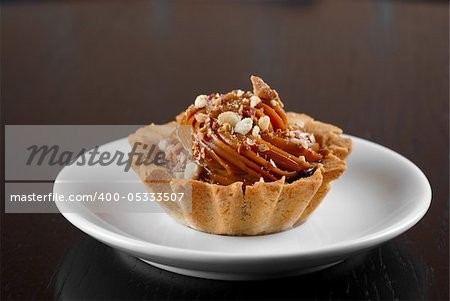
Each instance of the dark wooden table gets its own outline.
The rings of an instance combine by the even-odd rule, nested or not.
[[[197,94],[209,91],[225,91],[237,87],[249,88],[249,74],[260,75],[279,91],[289,110],[304,112],[341,126],[346,132],[380,143],[408,157],[424,171],[432,184],[433,198],[429,212],[413,229],[391,241],[325,271],[287,279],[244,283],[201,280],[169,273],[147,265],[88,237],[57,214],[1,214],[1,299],[378,299],[449,299],[448,99],[449,94],[448,2],[444,1],[162,1],[8,1],[3,3],[1,13],[1,72],[2,124],[139,124],[168,121],[185,107]]]

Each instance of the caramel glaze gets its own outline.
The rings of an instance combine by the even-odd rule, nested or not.
[[[199,180],[222,185],[227,185],[241,180],[246,186],[262,179],[267,182],[279,180],[284,176],[288,183],[313,174],[322,158],[319,145],[312,135],[304,132],[300,125],[288,123],[285,111],[276,91],[271,89],[260,78],[252,76],[254,92],[233,91],[226,94],[212,94],[207,97],[206,105],[200,107],[192,105],[188,108],[179,121],[180,125],[191,125],[193,129],[193,155],[201,169]],[[257,134],[251,130],[244,135],[235,131],[230,124],[219,124],[218,117],[221,113],[229,111],[234,112],[242,119],[247,117],[252,119],[253,126],[258,125],[260,119],[266,116],[270,117],[270,122],[266,130],[261,131]],[[249,100],[253,96],[258,96],[259,101],[256,105]]]

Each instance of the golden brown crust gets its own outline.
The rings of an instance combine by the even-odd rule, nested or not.
[[[346,169],[346,164],[344,160],[351,151],[352,145],[350,138],[341,136],[342,130],[332,125],[316,121],[304,114],[287,113],[289,123],[302,123],[306,131],[314,134],[321,147],[327,151],[320,166],[311,176],[299,179],[291,183],[285,183],[284,178],[274,182],[257,182],[252,185],[243,186],[243,182],[237,182],[227,186],[212,184],[195,180],[185,180],[173,179],[164,183],[155,183],[150,181],[170,178],[170,173],[165,168],[153,166],[139,166],[133,161],[133,168],[150,191],[166,192],[183,191],[189,196],[184,203],[160,202],[161,206],[177,221],[190,227],[205,232],[228,235],[254,235],[278,232],[298,225],[305,221],[320,204],[330,189],[332,181],[338,178]],[[154,125],[150,125],[129,136],[130,144],[137,142],[157,143],[167,131],[159,129]],[[166,126],[173,127],[173,122]]]
[[[325,156],[322,162],[323,181],[315,196],[296,222],[296,225],[303,223],[320,204],[330,189],[332,181],[340,177],[346,168],[345,158],[348,156],[352,149],[352,144],[351,139],[342,136],[342,130],[336,126],[318,121],[316,121],[308,115],[289,112],[287,115],[290,122],[297,123],[303,123],[306,131],[313,133],[320,144],[331,152]]]

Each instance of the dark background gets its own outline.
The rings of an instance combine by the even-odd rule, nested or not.
[[[328,270],[289,279],[244,283],[201,280],[169,273],[147,265],[88,237],[57,214],[1,214],[1,299],[201,299],[286,299],[449,299],[448,142],[449,26],[447,1],[203,1],[6,1],[1,4],[1,111],[3,124],[138,124],[167,121],[191,103],[197,94],[216,91],[225,92],[233,88],[250,88],[249,75],[258,74],[279,91],[287,109],[308,113],[318,119],[337,124],[348,133],[382,144],[404,155],[418,165],[430,180],[433,191],[432,205],[424,219],[407,233],[367,253],[362,254]]]

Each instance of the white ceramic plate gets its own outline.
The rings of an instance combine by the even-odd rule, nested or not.
[[[281,233],[251,237],[232,237],[206,234],[178,224],[164,213],[133,213],[113,212],[105,214],[94,214],[86,204],[85,210],[70,214],[72,202],[57,202],[58,208],[71,223],[89,235],[115,248],[120,249],[160,268],[182,274],[206,278],[235,280],[273,278],[305,273],[331,266],[358,252],[371,248],[404,232],[417,223],[429,209],[431,198],[431,188],[424,174],[411,161],[384,147],[356,137],[352,137],[355,149],[348,159],[348,169],[341,178],[334,182],[331,191],[321,205],[303,225]],[[55,181],[54,192],[66,194],[82,193],[92,189],[106,192],[118,182],[140,182],[133,172],[123,172],[123,168],[113,165],[105,167],[94,166],[88,167],[71,166],[63,169]],[[127,139],[122,139],[102,146],[99,151],[129,150]],[[125,192],[145,192],[143,185],[131,185]],[[72,181],[73,185],[61,185]]]

